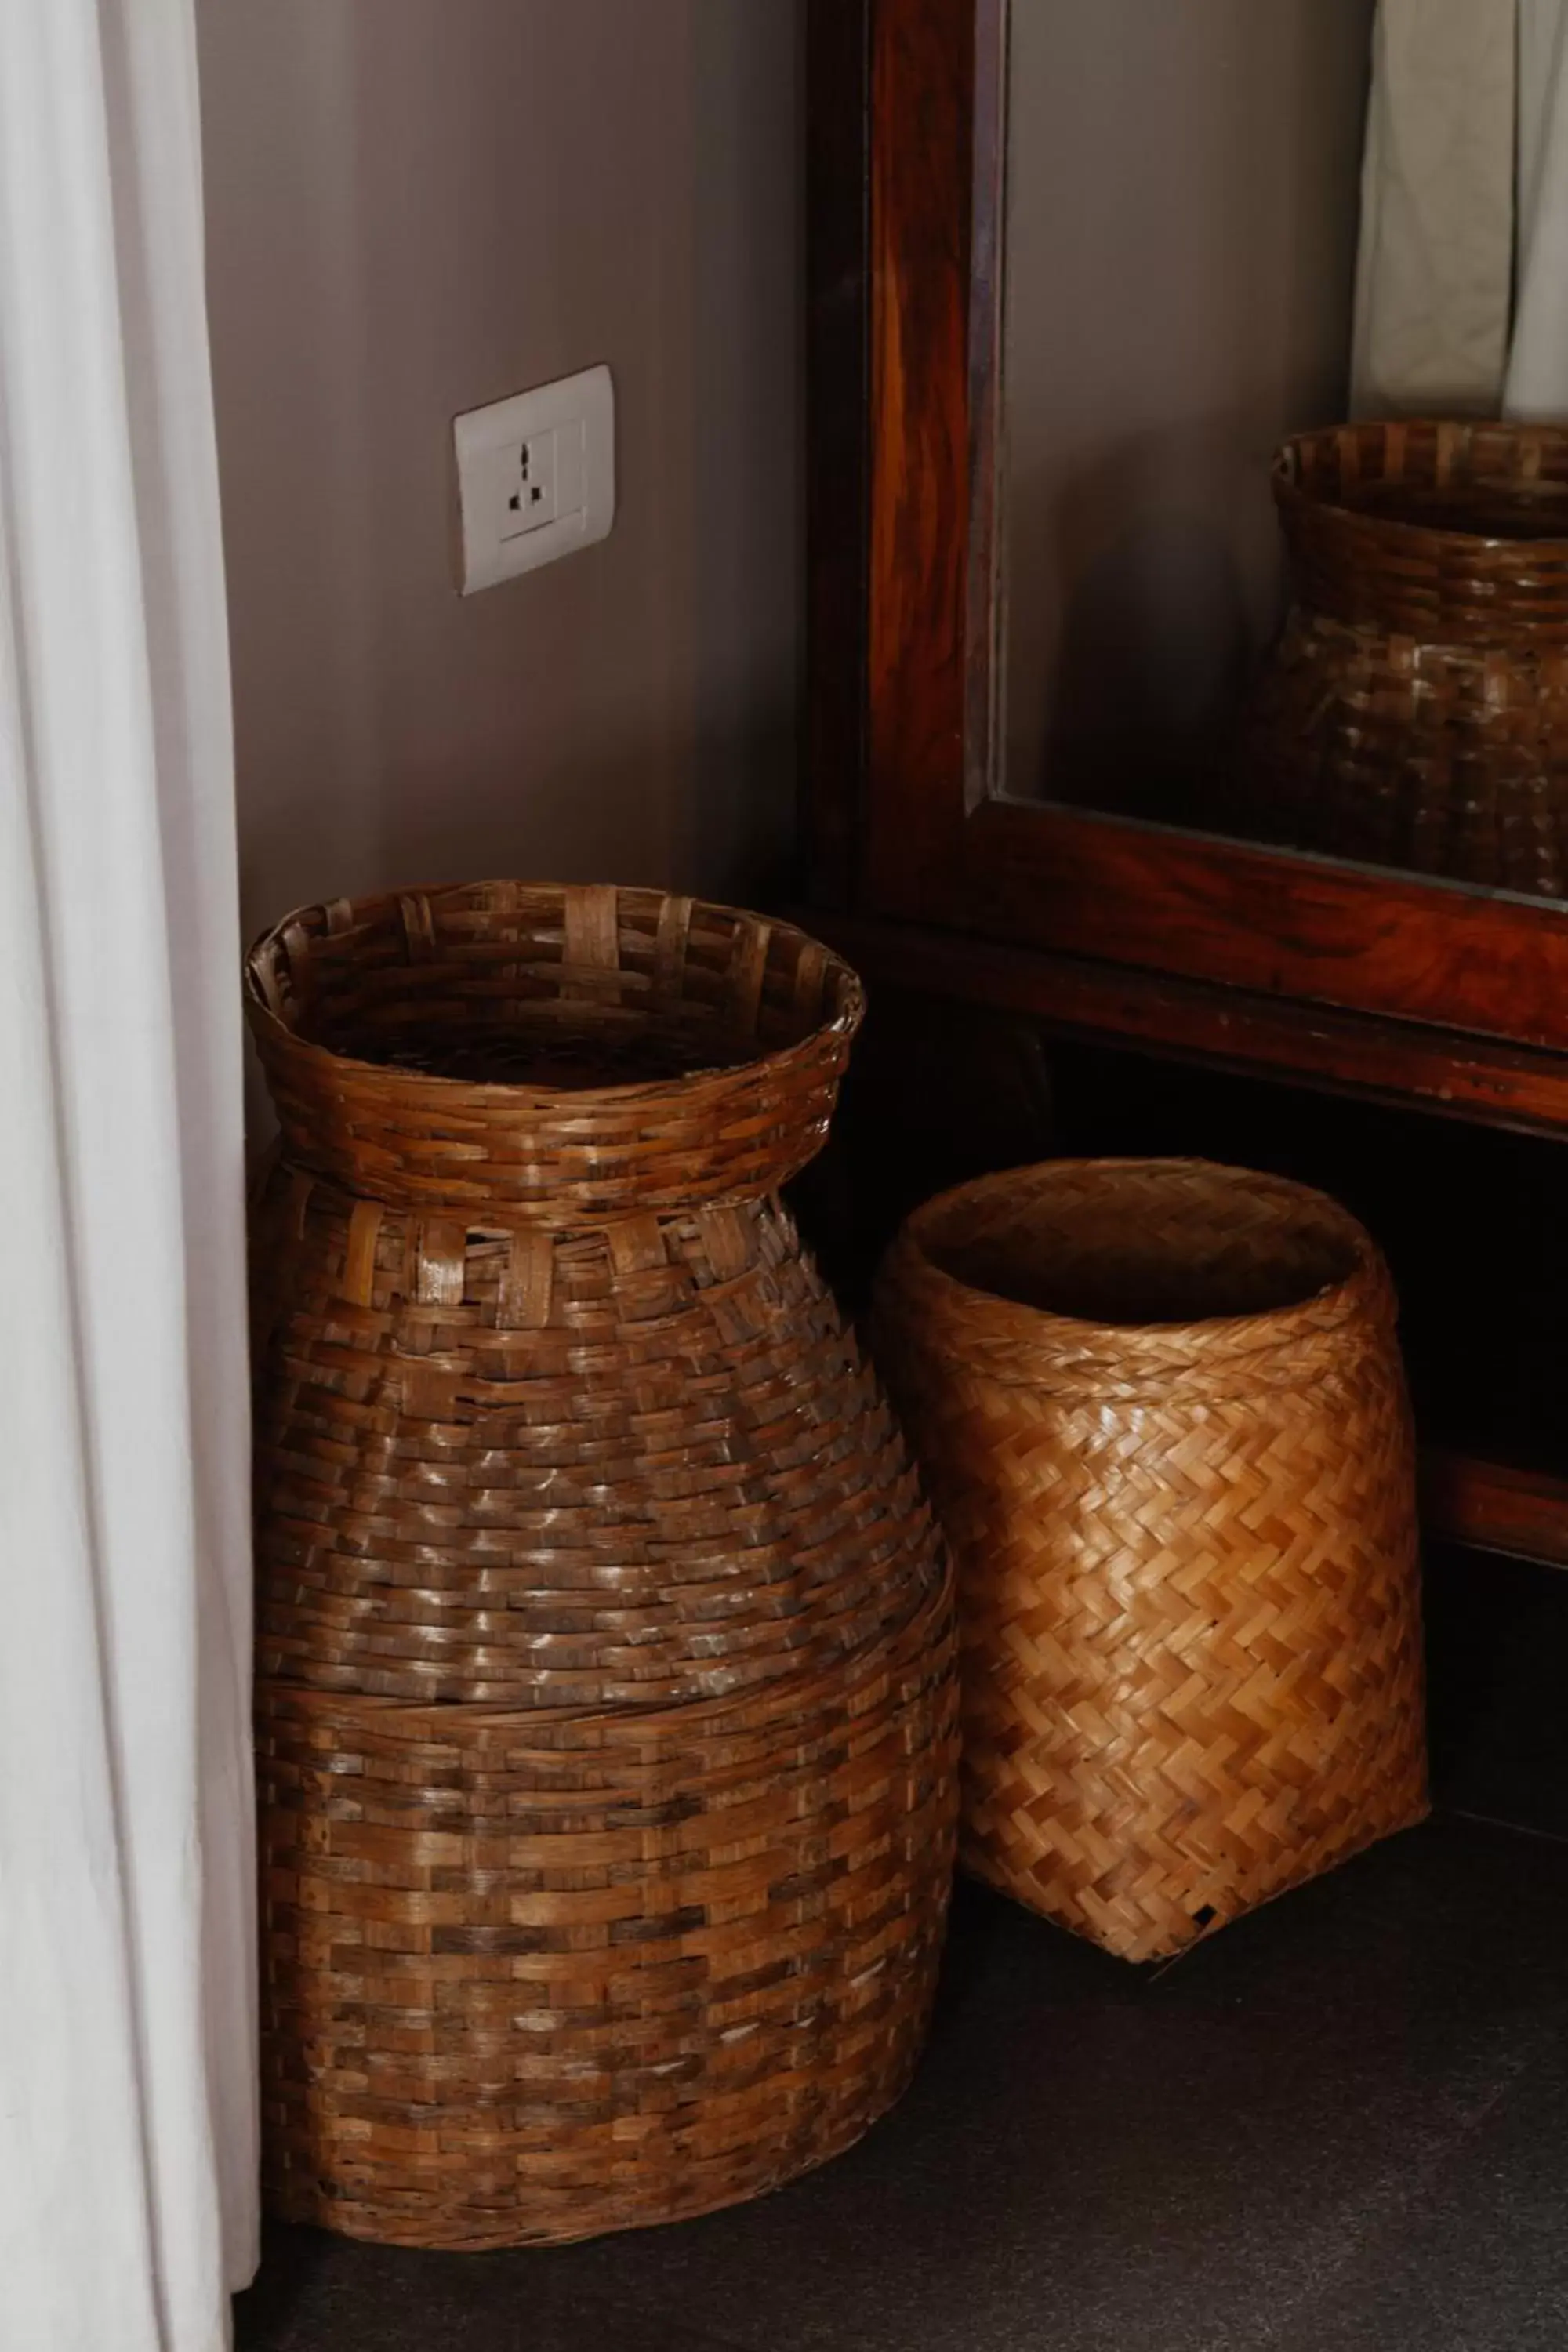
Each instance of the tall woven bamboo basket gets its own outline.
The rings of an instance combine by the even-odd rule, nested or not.
[[[961,1858],[974,1874],[1129,1960],[1167,1956],[1426,1813],[1423,1686],[1411,1435],[1388,1276],[1365,1232],[1329,1199],[1280,1180],[1187,1161],[1060,1162],[980,1181],[926,1204],[908,1223],[879,1275],[873,1335],[958,1559],[965,1741]]]
[[[1286,444],[1276,463],[1273,485],[1294,569],[1294,604],[1244,725],[1229,817],[1249,834],[1312,850],[1525,893],[1568,893],[1568,428],[1415,421],[1361,425],[1308,435]]]
[[[497,883],[317,906],[262,939],[247,963],[247,1008],[283,1132],[257,1215],[258,1727],[265,1916],[263,2067],[268,2190],[280,2214],[401,2244],[475,2247],[551,2242],[694,2214],[761,2191],[843,2149],[900,2095],[918,2057],[934,1987],[955,1833],[957,1705],[946,1559],[886,1402],[778,1196],[822,1142],[862,1002],[848,968],[789,925],[647,891]]]

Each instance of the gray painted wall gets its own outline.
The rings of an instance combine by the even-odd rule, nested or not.
[[[200,0],[210,296],[235,667],[245,913],[252,928],[304,900],[399,881],[505,874],[664,881],[722,894],[756,894],[787,856],[791,831],[799,628],[801,12],[796,0]],[[453,413],[603,360],[616,372],[621,513],[605,545],[468,601],[453,590],[448,428]]]
[[[1267,466],[1281,437],[1344,414],[1373,0],[1014,0],[1009,205],[1005,514],[1009,521],[1008,786],[1179,816],[1187,773],[1203,762],[1278,614],[1279,567]]]

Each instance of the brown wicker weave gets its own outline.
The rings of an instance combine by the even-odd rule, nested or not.
[[[1423,1694],[1411,1441],[1390,1285],[1379,1255],[1354,1220],[1324,1197],[1279,1180],[1190,1162],[1061,1162],[970,1184],[917,1211],[885,1263],[877,1295],[876,1340],[957,1555],[964,1667],[963,1861],[981,1876],[1110,1950],[1137,1960],[1171,1953],[1426,1812]]]
[[[357,1196],[454,1219],[473,1209],[508,1228],[563,1230],[768,1197],[820,1150],[864,1002],[858,979],[837,956],[790,925],[650,890],[535,886],[503,881],[331,903],[296,913],[258,942],[247,961],[247,1010],[291,1161],[338,1181]]]
[[[553,2242],[686,2217],[763,2191],[847,2147],[901,2094],[918,2056],[932,1997],[952,1860],[958,1726],[944,1588],[894,1635],[826,1675],[702,1706],[599,1717],[425,1708],[264,1684],[258,1725],[269,1920],[263,2080],[271,2202],[281,2216],[396,2243],[468,2248]]]
[[[1295,604],[1246,724],[1232,816],[1249,832],[1321,852],[1524,892],[1560,896],[1568,888],[1568,429],[1541,425],[1400,422],[1346,426],[1289,442],[1275,465],[1275,490],[1295,568]]]
[[[835,2151],[895,2095],[919,2042],[950,1866],[941,1550],[892,1418],[775,1191],[820,1146],[861,1003],[848,968],[788,925],[647,892],[498,883],[308,909],[268,935],[248,962],[249,1012],[285,1131],[257,1217],[258,1635],[268,1888],[266,2026],[270,2181],[285,2210],[409,2243],[517,2243],[671,2217],[743,2195]]]
[[[291,1168],[274,1176],[256,1222],[268,1292],[258,1321],[271,1325],[258,1422],[260,1671],[347,1692],[528,1706],[661,1705],[734,1691],[848,1656],[908,1612],[911,1534],[922,1522],[914,1476],[885,1402],[786,1213],[775,1200],[524,1235],[397,1213]]]

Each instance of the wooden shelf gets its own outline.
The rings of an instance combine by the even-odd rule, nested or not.
[[[807,908],[797,918],[854,961],[870,986],[898,987],[1024,1016],[1058,1035],[1152,1050],[1245,1076],[1273,1076],[1389,1104],[1534,1134],[1568,1136],[1568,1052],[1517,1045],[1410,1019],[1360,1013],[1053,952],[1005,946],[957,932]]]
[[[1432,1538],[1466,1548],[1500,1553],[1542,1564],[1568,1568],[1568,1480],[1441,1451],[1424,1453],[1422,1466],[1422,1513],[1424,1528]]]

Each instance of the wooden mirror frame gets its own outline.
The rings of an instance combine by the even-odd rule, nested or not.
[[[812,915],[875,976],[1029,1014],[1057,1028],[1535,1130],[1568,1130],[1568,908],[1071,808],[996,799],[991,791],[999,536],[995,477],[1001,356],[1000,252],[1006,0],[809,0],[810,682],[805,810]]]

